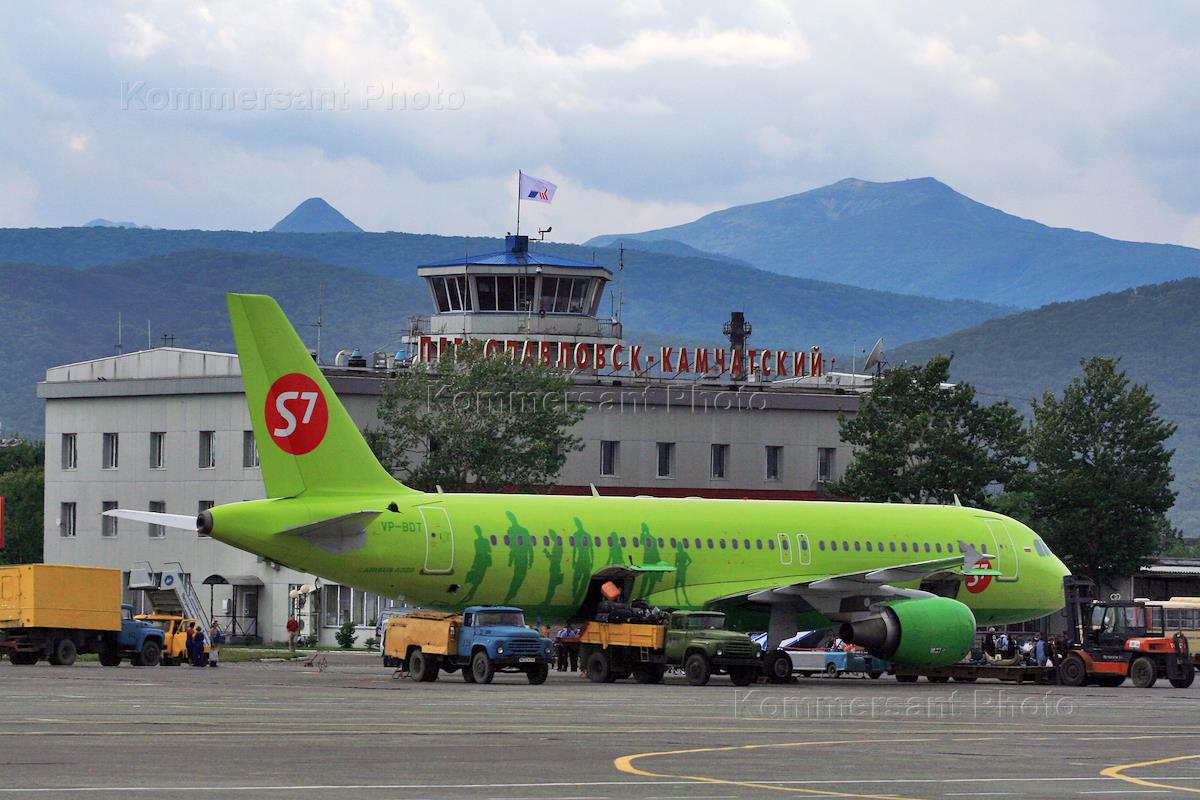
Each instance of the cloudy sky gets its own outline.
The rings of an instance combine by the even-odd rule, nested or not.
[[[0,226],[62,226],[102,217],[169,227],[266,229],[306,196],[323,196],[367,230],[497,235],[512,227],[517,168],[559,183],[555,205],[526,208],[528,224],[552,224],[558,240],[675,224],[719,208],[799,192],[850,176],[881,181],[933,175],[979,201],[1040,221],[1139,240],[1200,244],[1200,4],[1003,3],[757,3],[555,2],[69,3],[8,5],[0,29]]]

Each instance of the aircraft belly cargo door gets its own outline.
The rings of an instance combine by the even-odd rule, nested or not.
[[[1019,579],[1019,562],[1015,545],[1007,528],[1001,520],[983,518],[983,521],[990,536],[987,542],[991,553],[997,556],[995,568],[1000,570],[1003,575],[997,576],[996,580],[1003,581],[1015,581]]]
[[[453,572],[454,554],[454,540],[452,528],[447,512],[443,508],[435,506],[420,506],[419,510],[424,524],[426,555],[422,574],[449,574]]]

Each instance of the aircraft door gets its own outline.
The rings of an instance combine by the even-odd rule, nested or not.
[[[778,543],[778,551],[781,564],[788,565],[792,564],[792,556],[789,543],[789,536],[785,533],[777,533]]]
[[[995,547],[989,551],[997,557],[995,567],[1001,571],[1002,575],[995,578],[999,581],[1015,581],[1019,579],[1019,561],[1017,549],[1007,528],[1001,520],[984,519],[985,526],[990,536],[987,543]]]
[[[454,556],[454,540],[452,528],[448,515],[444,508],[436,506],[418,506],[424,524],[426,555],[422,574],[449,574],[453,572]]]
[[[797,547],[797,557],[800,565],[809,565],[811,562],[811,556],[809,540],[806,534],[796,533]]]

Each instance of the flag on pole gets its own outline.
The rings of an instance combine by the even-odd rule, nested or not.
[[[519,199],[548,203],[552,201],[557,188],[555,184],[520,172],[519,181]]]

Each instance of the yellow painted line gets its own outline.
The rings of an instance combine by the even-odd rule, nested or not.
[[[680,779],[746,788],[771,790],[790,793],[853,798],[866,798],[872,800],[917,800],[896,795],[865,794],[836,791],[827,788],[813,789],[724,779],[707,776],[684,775],[653,772],[633,766],[634,762],[641,759],[705,753],[744,751],[757,749],[878,743],[895,743],[895,738],[883,739],[824,740],[801,742],[743,745],[687,749],[635,754],[619,757],[612,762],[618,771],[642,777]],[[909,739],[905,741],[929,741],[929,739]]]
[[[1152,781],[1124,774],[1128,770],[1173,763],[1187,760],[1200,759],[1200,754],[1178,756],[1148,761],[1112,766],[1100,771],[1102,776],[1113,778],[1141,786],[1166,789],[1179,792],[1200,794],[1200,788],[1185,787]]]

